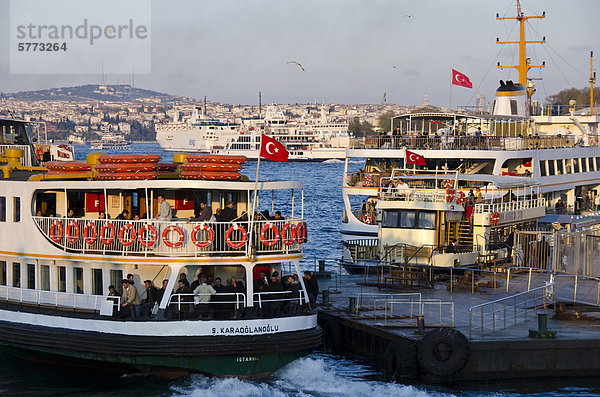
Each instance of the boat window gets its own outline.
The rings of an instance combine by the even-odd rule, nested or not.
[[[102,269],[92,269],[92,284],[93,294],[96,295],[102,295],[103,293],[102,271]]]
[[[63,266],[58,266],[57,269],[57,274],[58,278],[57,279],[58,283],[57,288],[58,292],[66,292],[66,268]]]
[[[540,175],[543,176],[547,176],[546,167],[546,160],[541,160],[539,161]]]
[[[421,229],[435,229],[435,212],[431,211],[420,211],[419,213],[418,224],[418,228]]]
[[[516,100],[510,100],[511,115],[518,115],[518,111],[517,102]]]
[[[571,173],[573,172],[572,163],[572,159],[565,159],[565,173]]]
[[[575,173],[579,173],[580,171],[579,160],[578,158],[574,158],[573,160],[572,158],[573,164],[573,172]]]
[[[114,286],[116,290],[122,293],[122,286],[121,282],[123,278],[123,271],[121,270],[110,270],[110,284]]]
[[[383,211],[382,227],[385,227],[394,228],[398,227],[399,222],[399,218],[400,212],[398,211]]]
[[[600,171],[600,157],[596,157],[596,169]]]
[[[588,171],[591,172],[595,171],[595,165],[594,158],[590,157],[588,159],[587,157],[588,165]]]
[[[13,221],[16,222],[20,222],[21,213],[20,204],[20,197],[14,197],[13,204]]]
[[[561,159],[556,161],[556,170],[557,170],[556,174],[565,174],[565,172],[564,161]],[[552,163],[554,162],[553,160]]]
[[[403,228],[414,228],[415,225],[416,215],[414,211],[403,211],[401,212],[400,221],[400,227]]]
[[[547,161],[548,169],[548,175],[555,175],[555,161],[553,160],[549,160]],[[543,174],[542,176],[544,176]]]
[[[14,287],[20,288],[21,284],[20,282],[21,278],[21,267],[20,263],[14,262],[13,265],[12,282]]]
[[[74,284],[73,288],[74,292],[81,294],[85,293],[84,292],[83,283],[83,268],[78,267],[74,267],[73,270],[73,280]]]
[[[50,289],[50,281],[49,272],[50,274],[49,266],[45,265],[41,265],[40,268],[40,289],[42,290],[49,291]]]
[[[0,285],[6,285],[7,281],[6,277],[7,275],[7,265],[6,261],[0,261]]]
[[[0,221],[2,222],[6,222],[6,197],[0,197]]]
[[[27,288],[30,289],[35,289],[35,265],[33,264],[27,264]]]

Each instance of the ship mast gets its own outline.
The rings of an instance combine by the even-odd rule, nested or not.
[[[525,22],[530,19],[541,18],[545,18],[545,12],[540,16],[525,16],[521,9],[520,0],[517,0],[517,17],[500,17],[498,13],[496,16],[496,20],[505,20],[510,19],[519,21],[520,27],[520,35],[518,41],[501,41],[497,38],[497,44],[519,44],[519,65],[502,66],[498,63],[498,68],[502,69],[507,68],[513,68],[517,70],[519,74],[519,83],[526,87],[529,99],[534,92],[533,85],[528,86],[527,81],[527,72],[532,68],[544,68],[546,64],[538,65],[531,65],[530,60],[526,54],[526,44],[534,44],[538,43],[541,44],[545,43],[545,37],[540,41],[529,41],[525,40]]]
[[[595,116],[594,99],[593,95],[594,85],[596,81],[596,73],[593,68],[593,51],[591,51],[590,58],[590,76],[589,80],[590,84],[590,100],[591,116]]]

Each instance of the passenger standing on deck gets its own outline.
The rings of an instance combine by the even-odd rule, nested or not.
[[[226,206],[220,213],[217,218],[218,221],[223,222],[230,222],[234,220],[237,216],[237,211],[236,211],[234,203],[232,201],[228,201],[230,202],[227,202]]]
[[[160,293],[158,289],[152,285],[152,280],[146,280],[144,281],[146,292],[146,297],[141,303],[141,316],[145,318],[150,318],[151,312],[155,304],[159,303],[158,297]]]
[[[155,217],[155,218],[159,220],[168,221],[172,220],[171,206],[170,205],[165,199],[163,195],[159,194],[157,198],[159,205],[159,209]]]
[[[136,311],[135,307],[140,305],[140,300],[139,295],[136,288],[132,285],[131,285],[127,279],[122,280],[123,291],[121,307],[121,317],[125,318],[130,317],[135,317]]]
[[[316,299],[319,293],[318,282],[316,276],[309,271],[304,271],[304,282],[307,294],[312,308],[314,308],[316,304]]]
[[[126,209],[125,209],[118,215],[116,219],[119,220],[128,220],[129,218],[129,211]]]
[[[212,286],[207,284],[207,281],[205,277],[202,277],[200,285],[193,291],[194,295],[194,301],[197,305],[197,311],[200,317],[201,318],[207,315],[210,317],[212,317],[210,310],[210,305],[211,297],[216,294],[215,290]]]

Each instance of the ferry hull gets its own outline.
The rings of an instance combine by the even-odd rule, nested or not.
[[[111,335],[95,332],[75,331],[67,329],[44,327],[26,324],[18,324],[2,321],[0,325],[0,347],[4,352],[28,359],[70,363],[74,360],[81,360],[95,366],[114,370],[115,366],[130,370],[134,372],[145,371],[154,372],[160,375],[172,374],[201,373],[213,376],[252,378],[258,378],[267,376],[293,361],[308,354],[321,343],[321,329],[317,328],[301,331],[265,335],[228,337],[210,336],[197,337],[193,336],[174,337],[164,336],[147,336]]]

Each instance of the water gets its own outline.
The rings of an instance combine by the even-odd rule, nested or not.
[[[0,395],[41,396],[130,396],[134,395],[155,396],[241,397],[284,396],[313,396],[317,397],[358,396],[384,397],[389,396],[488,396],[492,397],[509,396],[600,396],[600,380],[588,379],[569,379],[531,380],[496,383],[492,382],[461,384],[450,387],[414,386],[385,382],[380,371],[359,357],[339,357],[315,352],[307,357],[297,360],[266,379],[255,381],[232,379],[209,378],[201,375],[193,375],[173,381],[163,380],[151,375],[139,375],[123,376],[113,373],[103,373],[80,368],[50,366],[17,360],[8,356],[0,362]],[[279,163],[261,162],[260,180],[284,180],[291,179],[304,181],[305,195],[304,215],[309,227],[309,241],[305,246],[305,259],[301,267],[311,269],[317,259],[338,259],[341,253],[339,226],[342,214],[341,189],[343,161],[332,160],[322,163]],[[156,144],[134,144],[130,153],[160,153],[165,161],[172,159],[172,154],[165,152]],[[91,148],[85,146],[76,146],[76,159],[83,160]],[[256,162],[250,162],[243,173],[253,180],[256,172]]]

